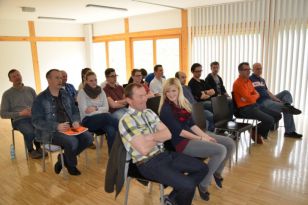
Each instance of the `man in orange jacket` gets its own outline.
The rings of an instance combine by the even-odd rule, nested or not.
[[[281,114],[264,108],[261,109],[256,102],[260,95],[255,89],[252,83],[249,79],[250,73],[250,65],[246,62],[241,62],[238,67],[239,75],[238,79],[234,82],[233,87],[234,99],[239,110],[239,113],[243,118],[256,119],[262,122],[258,124],[258,129],[257,144],[263,144],[263,140],[262,137],[266,139],[269,131],[274,125],[275,122],[279,121]]]

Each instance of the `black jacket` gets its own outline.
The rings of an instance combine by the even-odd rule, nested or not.
[[[122,142],[121,138],[119,134],[117,134],[115,139],[110,153],[106,171],[105,180],[105,192],[110,193],[114,192],[114,188],[116,190],[116,194],[115,196],[116,198],[121,191],[125,180],[125,170],[126,156],[127,152]]]
[[[211,97],[217,96],[218,94],[217,86],[215,81],[211,73],[210,74],[209,73],[205,79],[205,83],[208,88],[216,90],[215,91],[215,95]],[[221,95],[224,95],[226,92],[226,90],[223,84],[222,78],[218,75],[217,75],[219,79],[221,87]]]

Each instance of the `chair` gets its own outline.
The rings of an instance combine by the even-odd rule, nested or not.
[[[241,133],[249,130],[251,134],[253,125],[252,125],[248,123],[241,123],[239,122],[234,125],[236,126],[231,127],[228,125],[231,120],[232,122],[232,112],[230,108],[229,107],[228,102],[226,96],[218,96],[216,97],[212,97],[211,100],[212,104],[214,121],[215,127],[215,132],[220,131],[218,130],[226,131],[230,133],[234,133],[235,134],[236,146],[236,161],[237,163],[238,155],[238,145]],[[251,141],[251,137],[249,140],[249,152],[250,154]]]
[[[148,106],[146,107],[150,109],[158,115],[160,114],[158,112],[160,100],[161,96],[156,96],[148,99],[146,105]]]
[[[96,149],[96,157],[97,163],[99,163],[99,159],[101,151],[101,149],[103,145],[104,138],[105,132],[94,132],[93,135],[95,143]],[[100,137],[100,141],[99,143],[99,139]]]
[[[132,161],[131,157],[128,152],[126,155],[125,172],[124,174],[126,183],[125,197],[124,201],[124,205],[127,205],[128,203],[128,196],[130,185],[130,183],[131,179],[136,178],[134,179],[145,181],[158,183],[160,183],[155,181],[149,180],[142,176],[137,167]],[[159,184],[160,190],[160,204],[163,205],[164,205],[164,186],[161,184]]]
[[[192,116],[195,123],[201,130],[205,131],[206,129],[206,119],[204,113],[204,108],[202,103],[200,102],[192,104]]]
[[[12,140],[15,152],[16,152],[15,141],[15,131],[19,131],[20,132],[18,129],[13,126],[13,119],[11,119],[12,133]],[[27,148],[26,143],[24,139],[25,138],[23,138],[25,150],[26,159],[28,160],[29,158],[29,154]]]

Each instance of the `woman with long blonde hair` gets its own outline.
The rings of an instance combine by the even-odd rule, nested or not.
[[[208,201],[209,199],[209,194],[208,190],[213,175],[218,188],[222,188],[222,176],[221,176],[225,163],[232,155],[234,151],[235,145],[234,141],[230,138],[212,133],[206,133],[199,128],[193,121],[191,113],[192,108],[188,100],[184,97],[182,87],[179,80],[176,78],[169,78],[164,84],[159,108],[160,118],[163,123],[168,127],[172,134],[171,142],[176,151],[186,154],[193,157],[202,158],[209,158],[208,165],[209,171],[205,178],[201,182],[198,187],[199,192],[202,199]]]

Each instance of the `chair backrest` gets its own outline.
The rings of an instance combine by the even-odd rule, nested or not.
[[[217,123],[226,122],[232,120],[232,116],[233,116],[232,112],[229,106],[228,101],[226,96],[223,95],[221,96],[212,97],[211,99],[213,112],[214,124],[216,125]]]
[[[200,102],[192,104],[192,116],[195,123],[200,129],[205,130],[206,128],[206,117],[205,117],[203,104]]]
[[[237,104],[234,97],[234,93],[232,90],[231,94],[232,96],[232,101],[234,106],[233,109],[234,107],[233,113],[234,111],[234,116],[236,117],[240,117],[240,116]]]
[[[160,114],[158,112],[160,100],[161,96],[156,96],[148,99],[146,105],[147,103],[147,108],[150,109],[158,115]]]

